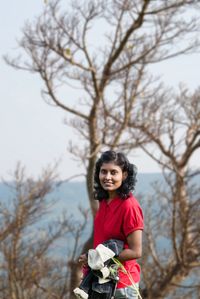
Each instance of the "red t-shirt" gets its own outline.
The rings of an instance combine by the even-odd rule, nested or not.
[[[130,193],[130,197],[125,200],[123,200],[118,197],[116,197],[108,204],[106,200],[101,200],[99,208],[94,221],[94,249],[100,244],[110,239],[118,239],[124,241],[125,248],[128,248],[127,240],[126,237],[132,232],[136,230],[143,230],[144,225],[143,222],[143,215],[142,210],[137,200]],[[129,260],[122,263],[125,268],[131,275],[135,283],[139,282],[140,278],[140,267],[136,260]],[[131,282],[127,275],[120,270],[119,273],[119,277],[120,279],[117,288],[123,288],[127,285],[131,285]]]

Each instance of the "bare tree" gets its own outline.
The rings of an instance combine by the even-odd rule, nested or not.
[[[1,240],[0,247],[0,297],[4,299],[8,298],[13,299],[34,299],[38,298],[45,299],[63,299],[70,298],[69,292],[70,278],[70,263],[74,260],[80,245],[80,238],[86,225],[88,217],[87,211],[82,211],[83,221],[76,222],[70,217],[64,214],[60,220],[53,218],[51,210],[52,209],[53,199],[47,196],[55,186],[55,180],[54,169],[47,169],[43,174],[40,179],[36,181],[26,177],[24,170],[21,166],[18,166],[15,173],[14,181],[10,186],[12,189],[12,198],[6,200],[1,198],[0,205],[0,236]],[[63,250],[65,250],[65,256],[58,254],[57,247],[63,237]],[[69,243],[66,239],[70,239],[70,247],[68,248]]]
[[[86,167],[86,174],[88,191],[92,212],[95,213],[95,204],[92,199],[93,190],[92,181],[94,164],[98,153],[103,146],[117,147],[127,128],[127,124],[134,106],[134,99],[146,91],[151,81],[146,72],[148,65],[185,53],[190,53],[198,48],[199,44],[194,34],[198,31],[199,18],[195,18],[194,10],[199,8],[198,1],[181,0],[177,1],[154,1],[150,0],[138,1],[119,0],[107,1],[75,1],[66,8],[62,1],[50,1],[43,13],[36,21],[25,25],[22,39],[19,43],[20,47],[26,52],[28,58],[24,63],[19,57],[13,60],[6,58],[12,66],[39,74],[44,84],[43,94],[45,99],[48,103],[59,107],[66,111],[69,124],[79,132],[84,141],[83,148],[79,149],[77,144],[71,146],[71,151],[82,160]],[[124,119],[120,125],[108,118],[107,113],[112,110],[123,112],[118,115]],[[73,89],[79,89],[77,99],[72,99],[69,86]],[[98,37],[93,44],[94,35]],[[178,44],[178,46],[171,47],[172,44]],[[70,119],[70,115],[75,117]]]
[[[196,294],[195,299],[199,291],[200,255],[200,246],[199,205],[200,201],[199,192],[200,191],[199,184],[200,170],[198,164],[196,170],[192,170],[190,166],[191,157],[195,154],[200,154],[200,89],[196,90],[192,95],[185,87],[182,87],[178,96],[174,95],[170,90],[164,91],[162,90],[151,98],[141,100],[134,114],[130,123],[130,130],[133,139],[137,139],[144,151],[160,165],[163,171],[163,175],[164,183],[160,185],[155,184],[155,191],[149,200],[146,212],[146,242],[144,247],[145,252],[143,260],[143,279],[144,283],[143,298],[150,298],[191,298],[191,291]],[[152,147],[145,145],[144,140],[151,143]]]
[[[62,108],[67,114],[67,124],[72,126],[79,134],[78,142],[72,143],[69,150],[81,160],[86,169],[86,181],[90,206],[94,216],[98,205],[93,199],[93,176],[94,166],[98,153],[107,147],[126,150],[127,130],[135,104],[135,99],[140,98],[143,94],[150,95],[153,79],[148,74],[148,67],[151,63],[155,63],[183,54],[188,54],[196,50],[199,46],[198,36],[199,24],[199,18],[195,11],[199,8],[199,1],[191,0],[183,0],[159,1],[147,0],[139,1],[135,0],[91,1],[73,1],[67,8],[64,1],[58,0],[49,2],[41,16],[37,18],[35,22],[27,23],[24,28],[23,37],[19,43],[20,47],[27,55],[27,60],[6,58],[7,62],[16,68],[39,74],[44,85],[43,95],[48,104]],[[119,122],[114,118],[109,116],[111,110]],[[91,245],[91,237],[84,248]],[[79,146],[80,137],[83,141],[83,145]],[[74,90],[78,93],[69,93]],[[131,150],[134,145],[132,141]]]

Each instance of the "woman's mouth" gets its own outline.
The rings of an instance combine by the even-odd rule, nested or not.
[[[106,181],[105,180],[104,185],[109,186],[113,185],[113,183],[111,182]]]

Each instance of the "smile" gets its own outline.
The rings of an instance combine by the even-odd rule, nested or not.
[[[113,185],[113,183],[111,182],[105,181],[104,184],[107,185]]]

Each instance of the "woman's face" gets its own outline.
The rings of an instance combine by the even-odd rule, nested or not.
[[[100,169],[99,176],[100,183],[103,189],[109,192],[110,194],[115,192],[121,185],[123,180],[126,178],[127,174],[126,172],[123,173],[121,168],[113,163],[114,162],[111,162],[107,163],[103,163]]]

